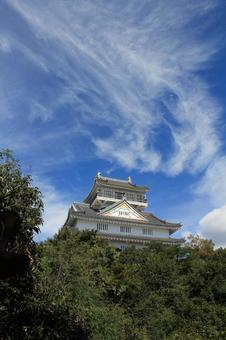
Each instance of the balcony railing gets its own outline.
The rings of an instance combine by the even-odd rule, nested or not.
[[[117,199],[123,199],[125,196],[126,200],[131,201],[145,203],[147,203],[147,200],[144,196],[143,198],[135,196],[136,195],[132,196],[127,194],[119,193],[113,193],[115,192],[109,193],[103,192],[99,192],[97,195],[97,197],[103,197]]]

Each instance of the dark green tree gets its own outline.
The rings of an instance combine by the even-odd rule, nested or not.
[[[46,241],[39,245],[39,257],[37,261],[39,265],[36,272],[37,280],[37,298],[48,306],[53,310],[60,310],[63,315],[68,315],[68,321],[74,328],[74,333],[68,330],[67,337],[63,334],[65,339],[76,339],[76,325],[85,338],[98,340],[107,339],[111,340],[116,339],[126,339],[132,325],[131,320],[123,307],[116,303],[109,297],[109,293],[117,288],[111,268],[112,262],[116,261],[119,254],[116,250],[107,246],[107,244],[97,238],[96,233],[91,231],[77,232],[68,227],[64,227],[53,239]],[[55,332],[60,335],[61,331],[55,324]]]
[[[35,243],[33,240],[33,234],[39,232],[39,227],[42,222],[43,203],[41,193],[38,188],[32,185],[32,180],[30,175],[23,175],[19,162],[15,160],[10,150],[0,150],[0,211],[16,211],[20,216],[22,221],[18,235],[8,243],[7,248],[8,253],[24,253],[29,254],[32,258],[35,254]],[[4,338],[19,338],[20,328],[23,328],[23,320],[20,321],[20,326],[18,323],[22,314],[22,310],[27,307],[24,305],[27,297],[32,294],[34,288],[34,284],[32,272],[32,266],[22,276],[17,275],[0,281],[0,335]]]
[[[99,239],[95,232],[77,232],[65,226],[53,239],[43,242],[39,247],[39,267],[36,272],[38,285],[38,293],[51,308],[62,309],[64,315],[67,315],[71,323],[76,322],[81,325],[89,339],[163,339],[208,339],[225,338],[226,321],[226,309],[225,304],[226,290],[225,286],[226,274],[226,251],[222,249],[208,255],[199,254],[197,250],[190,247],[181,249],[173,246],[166,246],[159,243],[153,243],[142,249],[136,249],[130,246],[122,252],[110,247]],[[180,257],[184,260],[178,261],[178,253],[190,254],[186,257]]]
[[[22,223],[20,231],[13,244],[9,244],[9,251],[20,252],[18,251],[31,252],[34,246],[33,235],[39,232],[39,227],[42,223],[42,219],[43,205],[41,192],[38,188],[32,185],[32,179],[30,175],[23,175],[19,162],[15,160],[11,151],[9,150],[0,150],[0,211],[5,210],[12,210],[18,213],[22,219]]]

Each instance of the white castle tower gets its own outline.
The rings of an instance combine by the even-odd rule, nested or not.
[[[143,210],[149,206],[145,195],[149,191],[149,187],[133,184],[130,177],[126,180],[116,179],[102,176],[100,172],[95,176],[93,187],[83,203],[74,202],[69,210],[68,217],[65,224],[77,229],[78,230],[97,230],[97,235],[109,241],[110,245],[122,249],[128,245],[133,244],[137,247],[142,247],[150,241],[160,241],[166,244],[181,244],[185,240],[181,239],[170,238],[172,234],[182,227],[180,223],[171,223],[160,219],[149,212]]]

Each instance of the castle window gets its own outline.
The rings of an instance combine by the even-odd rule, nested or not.
[[[104,196],[107,197],[113,197],[113,194],[111,190],[104,190]]]
[[[133,201],[134,199],[134,194],[132,193],[127,193],[127,199]]]
[[[108,229],[108,224],[104,223],[97,223],[97,230],[102,231],[107,231]]]
[[[144,196],[141,194],[137,194],[137,201],[142,202],[143,202]]]
[[[131,227],[121,226],[120,227],[120,232],[125,233],[131,233]]]
[[[152,236],[153,234],[153,230],[147,228],[143,228],[142,233],[143,231],[143,235]]]
[[[122,199],[123,197],[123,193],[121,192],[115,192],[115,198],[118,199]]]

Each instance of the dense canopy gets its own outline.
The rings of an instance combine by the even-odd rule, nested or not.
[[[19,213],[23,220],[21,231],[17,239],[7,247],[9,252],[29,252],[33,258],[32,267],[23,275],[0,281],[0,339],[91,339],[95,340],[138,339],[226,339],[226,249],[214,249],[213,242],[192,236],[186,247],[168,246],[153,242],[142,250],[129,247],[122,251],[110,247],[92,231],[77,232],[66,225],[53,238],[36,245],[32,240],[33,233],[38,230],[41,219],[42,207],[41,194],[37,187],[32,187],[31,176],[23,176],[20,167],[9,152],[2,152],[1,156],[0,173],[1,193],[0,210],[13,209]]]

